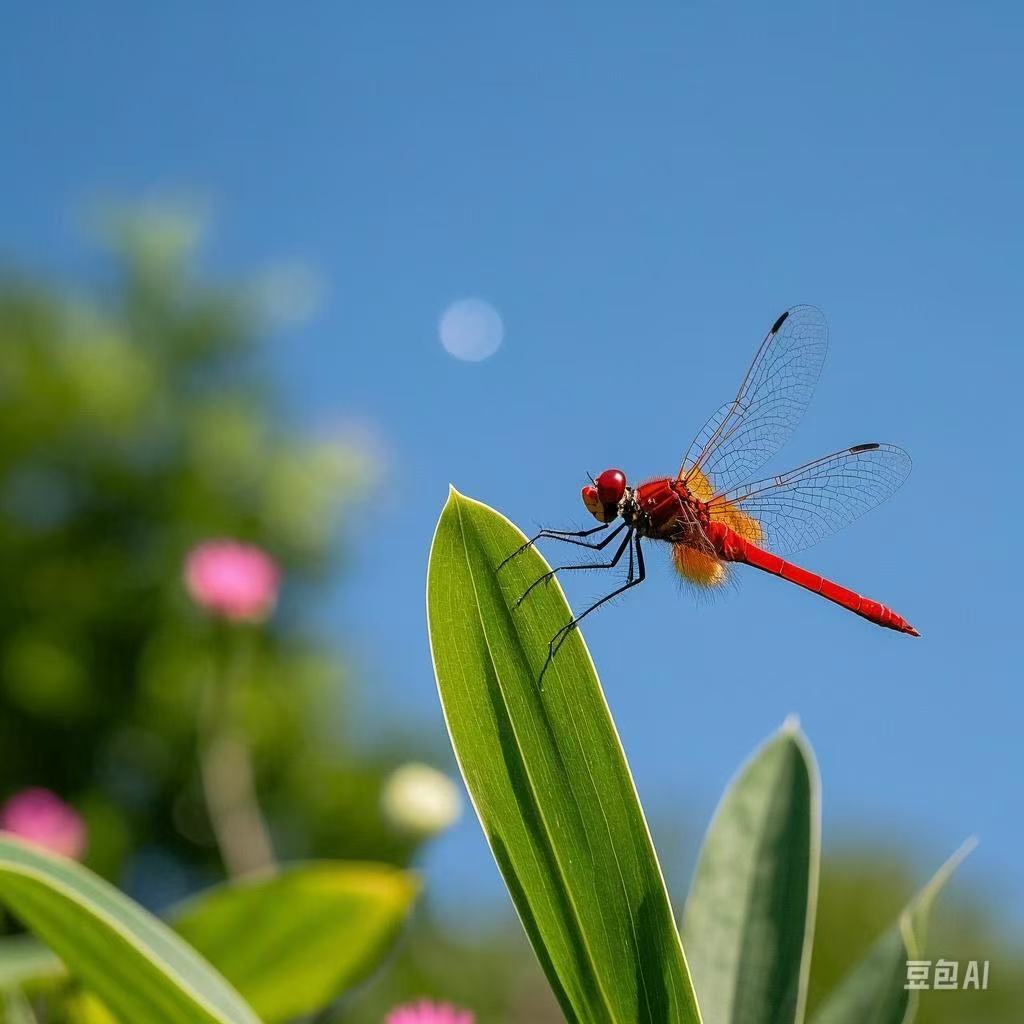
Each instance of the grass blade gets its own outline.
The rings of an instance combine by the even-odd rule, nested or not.
[[[169,928],[97,876],[76,863],[49,854],[36,847],[5,836],[0,838],[0,900],[64,962],[69,971],[100,997],[117,1018],[137,1024],[259,1024],[254,1013],[224,979]]]
[[[499,513],[452,490],[438,523],[428,571],[428,619],[437,683],[453,746],[480,821],[525,928],[568,1020],[585,1024],[690,1024],[700,1019],[662,877],[635,789],[591,660],[579,632],[570,637],[544,677],[543,688],[538,683],[549,639],[571,616],[558,583],[537,589],[518,611],[510,610],[515,598],[549,567],[535,550],[526,551],[497,574],[494,568],[526,538]]]

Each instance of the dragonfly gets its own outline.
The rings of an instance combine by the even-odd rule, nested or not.
[[[836,451],[774,477],[752,479],[787,441],[808,406],[829,346],[825,316],[815,306],[799,305],[780,315],[763,339],[735,397],[712,416],[697,435],[675,476],[657,477],[632,487],[621,469],[606,469],[581,489],[582,503],[600,525],[579,531],[542,529],[502,562],[500,568],[544,538],[601,552],[618,540],[609,561],[558,565],[535,580],[517,600],[516,608],[537,588],[562,572],[615,568],[629,552],[626,582],[568,621],[550,640],[545,670],[569,634],[592,612],[646,579],[643,541],[669,544],[674,567],[684,579],[698,588],[717,589],[727,582],[733,565],[748,565],[800,586],[880,626],[917,637],[920,632],[891,608],[788,561],[788,557],[842,528],[887,499],[904,483],[912,467],[909,455],[894,444],[866,443]]]

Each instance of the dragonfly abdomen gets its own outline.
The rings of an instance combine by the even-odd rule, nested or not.
[[[793,583],[821,596],[881,626],[914,636],[921,635],[906,620],[885,605],[849,590],[818,574],[811,572],[749,542],[721,523],[710,523],[707,533],[722,560],[744,563]]]

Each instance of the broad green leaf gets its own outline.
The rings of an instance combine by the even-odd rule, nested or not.
[[[916,1013],[919,998],[916,990],[907,990],[907,960],[921,959],[925,944],[928,914],[935,897],[976,843],[970,839],[951,857],[905,909],[896,923],[878,939],[861,962],[850,971],[812,1017],[812,1024],[911,1024]]]
[[[0,938],[0,990],[18,988],[35,983],[57,980],[65,976],[66,972],[60,959],[47,947],[31,936],[25,935],[13,935]]]
[[[802,1020],[806,997],[820,852],[820,808],[818,775],[812,752],[794,722],[789,722],[758,750],[727,789],[704,841],[684,915],[682,932],[705,1021],[709,1024],[793,1024]]]
[[[366,977],[380,962],[396,936],[420,887],[412,874],[388,866],[323,862],[290,867],[275,876],[231,883],[197,896],[171,917],[172,927],[224,974],[265,1021],[278,1021],[311,1014]]]
[[[6,836],[0,838],[0,901],[60,957],[73,975],[97,994],[120,1020],[143,1024],[259,1024],[256,1016],[224,979],[170,929],[103,880],[76,863],[45,853],[40,849]]]
[[[571,635],[540,682],[550,638],[571,616],[558,583],[536,589],[518,610],[511,610],[516,597],[549,567],[535,550],[526,551],[496,573],[497,564],[526,540],[519,530],[497,512],[452,490],[437,526],[428,571],[428,618],[434,665],[443,709],[457,758],[485,834],[530,939],[568,1020],[582,1024],[689,1024],[700,1019],[663,880],[630,773],[591,660],[579,632]]]

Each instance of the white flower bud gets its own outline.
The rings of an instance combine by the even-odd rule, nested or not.
[[[423,835],[433,834],[449,827],[459,818],[462,807],[461,795],[455,784],[448,776],[425,764],[411,762],[398,767],[385,782],[381,796],[383,812],[395,826],[405,831]]]

